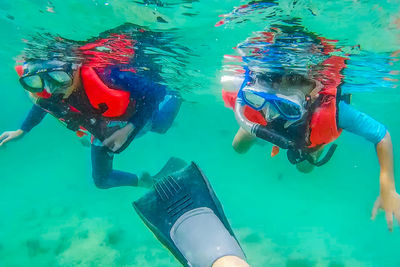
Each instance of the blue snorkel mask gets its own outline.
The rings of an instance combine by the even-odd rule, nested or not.
[[[243,103],[258,111],[262,110],[268,104],[274,108],[285,120],[292,121],[296,121],[302,118],[306,110],[305,106],[306,104],[306,97],[301,91],[297,90],[288,91],[288,94],[273,93],[274,90],[269,88],[258,88],[254,86],[249,85],[240,89],[237,97],[242,99]]]

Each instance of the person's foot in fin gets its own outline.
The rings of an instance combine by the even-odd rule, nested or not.
[[[143,172],[141,176],[138,179],[138,187],[151,188],[155,182],[156,182],[160,179],[171,174],[172,173],[176,172],[187,166],[187,162],[179,158],[173,157],[171,157],[163,167],[156,175],[152,176],[147,172]]]
[[[137,186],[140,187],[147,188],[151,188],[155,182],[155,181],[151,175],[147,172],[143,172],[141,176],[139,177],[138,178],[138,182]]]
[[[156,181],[164,177],[169,175],[182,169],[188,165],[187,162],[179,158],[175,157],[171,157],[164,166],[157,174],[153,176],[154,181]]]

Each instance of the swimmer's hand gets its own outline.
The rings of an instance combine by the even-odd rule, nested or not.
[[[129,136],[132,132],[134,128],[133,124],[129,123],[126,126],[120,129],[115,132],[110,136],[103,141],[103,145],[106,146],[114,152],[118,150],[127,140]]]
[[[89,141],[88,138],[80,137],[82,138],[79,138],[80,143],[84,146],[86,147],[90,147],[91,145],[90,139]]]
[[[20,129],[19,129],[15,131],[7,131],[1,134],[0,137],[0,146],[2,146],[8,142],[12,140],[16,139],[20,137],[24,134],[24,131]]]
[[[376,216],[379,209],[383,209],[386,214],[386,220],[388,225],[389,231],[393,231],[393,215],[400,226],[400,196],[395,190],[394,186],[382,186],[380,191],[380,195],[375,202],[372,212],[371,219],[375,219]],[[393,178],[389,179],[393,181]]]

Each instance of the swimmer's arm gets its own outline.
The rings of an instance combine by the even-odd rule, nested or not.
[[[35,105],[33,105],[29,113],[26,117],[20,128],[24,133],[27,133],[41,122],[47,113],[46,111],[45,111],[41,108]]]
[[[235,151],[238,153],[242,154],[247,152],[254,143],[256,139],[256,138],[249,133],[245,130],[243,128],[239,128],[239,129],[234,138],[232,145]]]
[[[343,102],[339,102],[339,127],[363,137],[375,144],[380,167],[380,194],[375,203],[372,212],[372,219],[374,219],[379,209],[383,209],[386,214],[386,218],[389,230],[392,230],[393,226],[393,214],[400,224],[400,197],[395,188],[393,154],[393,148],[390,135],[385,126],[363,113],[358,111],[349,105],[348,105]]]
[[[38,124],[40,123],[46,114],[46,112],[38,106],[34,105],[25,119],[20,128],[14,131],[7,131],[0,134],[0,146],[2,146],[7,143],[13,140],[20,138]]]
[[[133,124],[132,123],[128,123],[127,125],[120,129],[116,131],[110,136],[106,138],[103,142],[103,145],[107,147],[113,151],[116,151],[122,147],[129,137],[135,128]]]
[[[379,162],[380,166],[380,182],[381,190],[395,190],[394,174],[393,153],[393,148],[392,144],[391,137],[387,130],[385,137],[376,145],[376,149]]]
[[[148,79],[141,77],[137,77],[131,74],[132,84],[135,84],[134,88],[131,89],[131,97],[137,101],[135,105],[136,111],[131,119],[130,117],[129,122],[133,124],[135,128],[142,128],[151,118],[155,110],[157,110],[160,103],[166,95],[166,87],[162,85],[156,83]]]
[[[393,215],[400,224],[400,195],[396,191],[394,177],[393,149],[393,148],[389,132],[386,132],[385,137],[376,145],[376,149],[379,161],[380,167],[380,195],[376,201],[373,208],[372,215],[372,219],[376,218],[377,212],[380,208],[384,210],[386,214],[386,218],[389,230],[392,231],[393,227]]]

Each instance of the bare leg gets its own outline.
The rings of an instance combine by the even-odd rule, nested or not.
[[[249,267],[249,265],[242,259],[238,257],[234,256],[225,256],[218,259],[218,260],[213,263],[212,267]]]

